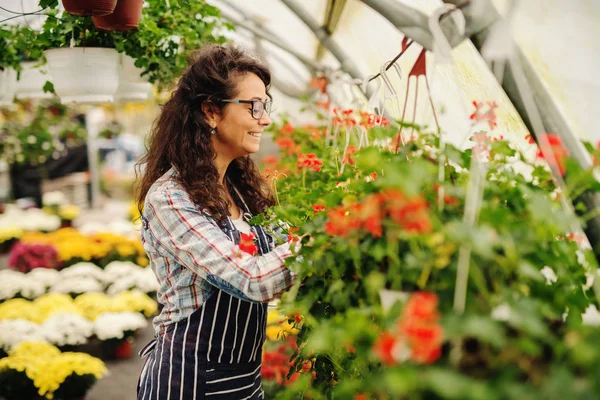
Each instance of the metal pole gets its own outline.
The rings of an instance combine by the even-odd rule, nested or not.
[[[296,0],[281,0],[287,7],[301,19],[308,28],[312,30],[315,35],[322,45],[330,51],[339,61],[343,70],[349,74],[354,78],[359,78],[364,75],[352,61],[351,57],[347,54],[345,50],[334,41],[329,33],[315,20],[312,17]]]
[[[87,145],[87,149],[91,188],[91,207],[95,209],[100,208],[100,181],[99,158],[99,151],[97,145],[97,137],[100,129],[100,125],[105,117],[102,108],[94,108],[90,108],[86,113]]]
[[[292,46],[282,42],[276,38],[276,36],[271,35],[264,31],[255,27],[248,23],[222,10],[222,16],[237,26],[239,26],[249,31],[254,35],[284,50],[296,58],[306,66],[311,72],[322,69],[320,65],[309,58],[294,50]]]

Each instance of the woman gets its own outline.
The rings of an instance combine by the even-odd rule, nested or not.
[[[163,108],[154,126],[147,155],[140,162],[144,168],[139,184],[139,202],[144,204],[142,216],[142,239],[152,267],[160,283],[158,301],[165,307],[153,321],[157,337],[139,353],[146,358],[138,386],[138,399],[263,399],[260,372],[268,302],[290,287],[295,276],[284,265],[284,259],[292,254],[287,244],[275,246],[274,241],[261,227],[248,225],[248,218],[274,204],[273,197],[263,190],[263,181],[249,155],[258,151],[262,132],[270,123],[269,70],[255,59],[233,47],[212,45],[201,50],[181,78],[177,88]]]

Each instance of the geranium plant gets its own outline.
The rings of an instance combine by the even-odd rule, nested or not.
[[[310,361],[316,378],[302,377],[277,398],[297,398],[300,393],[313,399],[346,398],[554,398],[563,393],[584,397],[598,391],[595,363],[578,353],[580,348],[598,340],[599,333],[584,324],[584,311],[597,302],[591,283],[596,276],[596,263],[591,251],[574,240],[582,220],[562,204],[560,196],[571,195],[584,188],[599,189],[594,176],[560,153],[566,174],[578,177],[578,186],[559,190],[543,160],[532,158],[495,133],[495,106],[479,102],[472,118],[474,134],[470,148],[460,149],[448,144],[440,149],[439,135],[415,125],[387,121],[349,110],[338,111],[329,127],[307,128],[274,127],[275,141],[282,147],[279,164],[270,166],[267,178],[276,176],[277,205],[254,221],[268,225],[281,220],[303,240],[299,255],[288,266],[300,274],[295,287],[283,297],[282,306],[300,332],[293,373]],[[390,311],[382,310],[380,296],[383,290],[396,291],[401,299]],[[466,285],[456,285],[464,275],[458,269],[468,265]],[[458,304],[460,298],[466,298],[464,312]],[[465,219],[465,214],[475,213],[475,220]]]

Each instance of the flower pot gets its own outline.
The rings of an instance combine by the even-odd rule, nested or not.
[[[119,83],[119,55],[115,49],[103,48],[77,48],[62,48],[43,51],[48,61],[49,69],[52,76],[56,93],[61,99],[62,103],[76,102],[81,103],[93,103],[112,102]]]
[[[119,1],[113,13],[105,16],[96,16],[92,17],[94,25],[99,29],[114,31],[125,31],[135,29],[137,29],[141,18],[143,2],[142,0],[124,0]]]
[[[135,66],[134,59],[124,54],[121,54],[121,69],[119,75],[119,86],[115,98],[116,101],[143,101],[147,100],[153,86],[147,82],[146,78],[141,76],[143,70]]]
[[[15,70],[11,68],[6,68],[0,72],[0,106],[4,106],[12,104],[14,98],[16,86],[16,78],[17,74]]]
[[[409,296],[409,293],[400,291],[384,289],[380,289],[379,293],[382,306],[385,311],[389,311],[395,303],[400,302],[405,303]]]
[[[122,340],[117,340],[113,339],[101,342],[102,358],[109,360],[120,359],[129,359],[133,354],[134,337],[129,336]]]
[[[46,81],[52,81],[52,77],[48,73],[47,66],[35,67],[40,61],[30,61],[21,63],[22,69],[20,73],[19,79],[16,83],[16,88],[15,90],[17,99],[37,99],[52,98],[54,94],[44,92],[43,89]]]
[[[67,13],[80,16],[102,16],[110,14],[115,10],[117,4],[117,0],[63,0],[63,5]],[[128,2],[131,0],[123,0],[123,2]]]

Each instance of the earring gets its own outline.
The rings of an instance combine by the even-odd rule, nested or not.
[[[213,128],[212,129],[210,132],[211,135],[215,135],[216,134],[216,130],[217,129]]]

